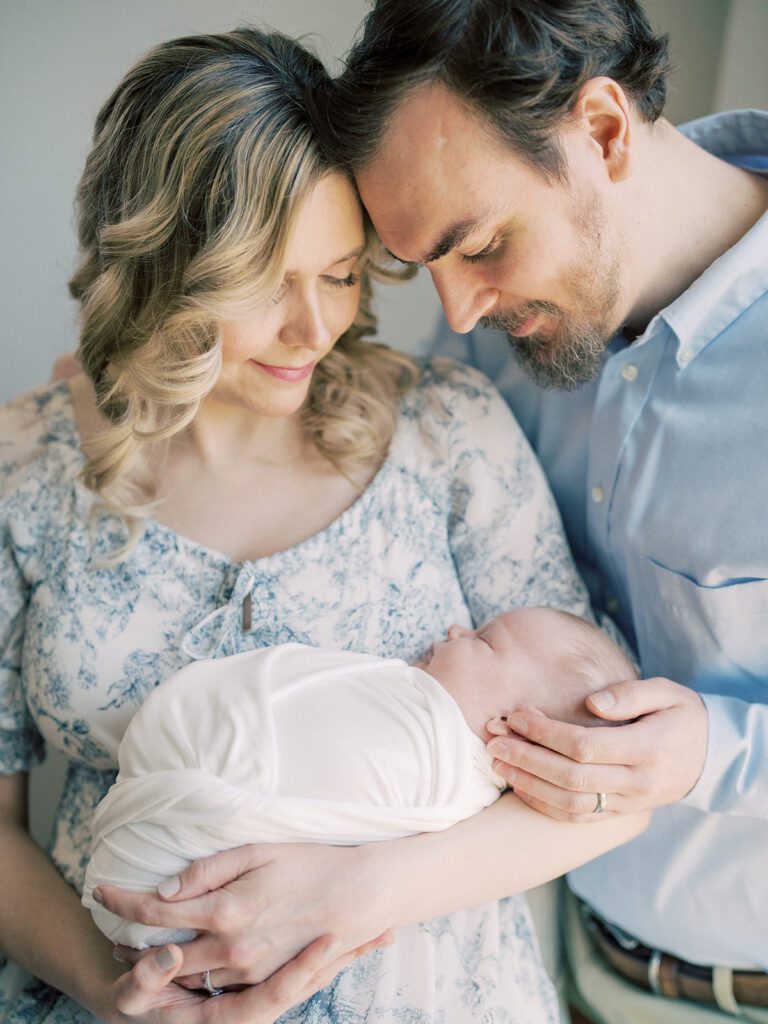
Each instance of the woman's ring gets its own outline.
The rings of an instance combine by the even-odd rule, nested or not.
[[[594,813],[600,814],[605,810],[607,803],[607,795],[603,792],[599,792],[597,795],[597,800],[596,805],[594,809]]]
[[[217,996],[223,993],[226,990],[223,988],[218,988],[212,985],[210,977],[211,971],[209,970],[202,971],[202,984],[209,996]]]

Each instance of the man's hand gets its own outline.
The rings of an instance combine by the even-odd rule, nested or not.
[[[605,720],[628,723],[611,727],[583,727],[552,720],[533,707],[515,711],[504,724],[497,718],[487,728],[497,736],[487,745],[496,760],[493,766],[522,800],[548,816],[567,821],[588,821],[609,815],[652,809],[681,800],[694,786],[703,770],[706,753],[708,725],[706,708],[697,692],[664,678],[619,682],[587,698],[588,710]],[[597,815],[598,793],[605,794],[605,806],[601,815]]]

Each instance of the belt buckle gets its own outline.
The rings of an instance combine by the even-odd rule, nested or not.
[[[648,984],[651,991],[656,995],[663,995],[660,979],[660,971],[663,953],[657,949],[653,949],[648,962],[647,975]]]
[[[588,929],[593,930],[599,926],[609,933],[624,950],[631,951],[637,949],[641,944],[638,939],[596,913],[589,905],[580,900],[580,908],[582,912],[582,916]]]

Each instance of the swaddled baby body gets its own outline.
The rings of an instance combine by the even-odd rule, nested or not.
[[[102,882],[147,892],[197,859],[246,843],[299,841],[349,845],[444,829],[490,805],[505,787],[485,746],[487,721],[532,702],[554,717],[590,723],[583,701],[592,691],[635,674],[630,662],[599,629],[567,613],[539,608],[510,611],[475,631],[452,626],[446,641],[435,643],[426,659],[414,667],[400,660],[291,644],[191,664],[160,685],[146,700],[129,725],[119,750],[120,775],[95,814],[93,846],[82,898],[100,929],[114,941],[139,948],[192,939],[195,933],[139,924],[116,917],[93,900],[93,889]]]

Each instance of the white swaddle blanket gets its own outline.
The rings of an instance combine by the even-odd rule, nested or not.
[[[197,859],[246,843],[299,841],[349,845],[444,829],[494,802],[505,783],[492,771],[491,759],[482,741],[470,730],[455,700],[428,674],[399,660],[291,644],[189,665],[154,690],[131,721],[119,749],[119,776],[95,813],[91,854],[82,898],[100,929],[113,941],[140,948],[193,938],[195,933],[126,922],[93,901],[93,887],[106,883],[147,892]]]

